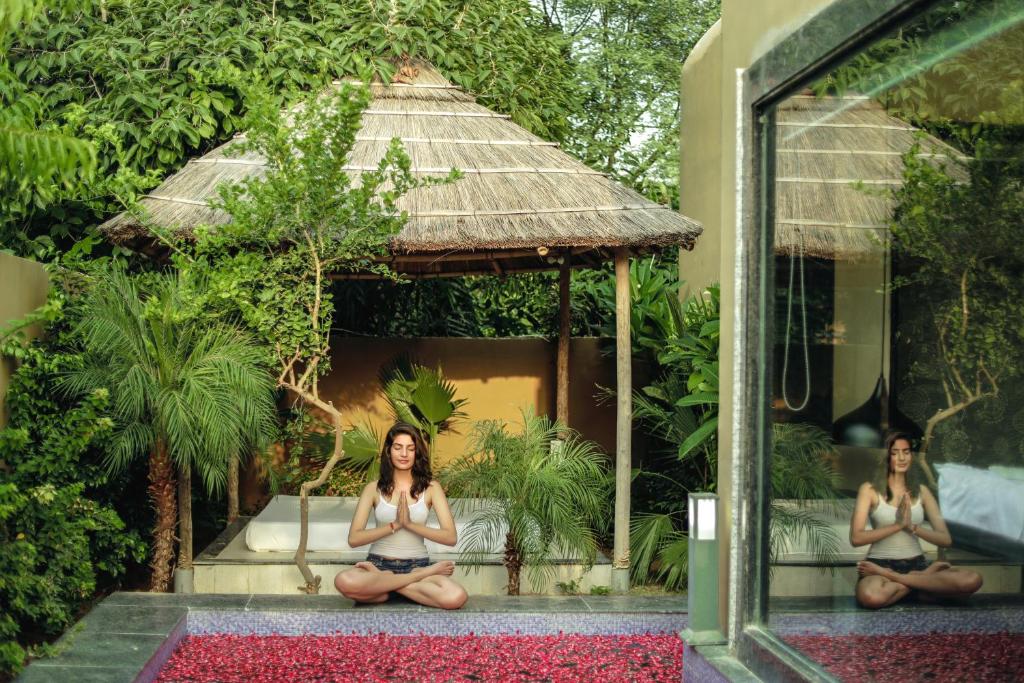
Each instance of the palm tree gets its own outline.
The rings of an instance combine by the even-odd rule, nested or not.
[[[509,434],[504,423],[483,420],[475,425],[470,453],[449,465],[442,473],[442,480],[452,496],[491,499],[491,503],[480,509],[464,531],[468,553],[480,555],[504,541],[504,564],[508,573],[508,595],[519,595],[521,570],[524,566],[534,570],[532,579],[540,579],[551,566],[549,556],[553,550],[593,562],[597,549],[595,528],[599,523],[609,499],[611,481],[606,472],[606,459],[591,442],[581,440],[577,434],[545,417],[523,412],[522,433]]]
[[[115,270],[101,274],[85,295],[76,332],[84,349],[84,367],[64,378],[67,389],[77,394],[100,387],[109,389],[116,430],[106,452],[109,469],[120,470],[142,453],[149,458],[149,493],[156,511],[153,539],[151,591],[167,591],[172,565],[176,515],[175,465],[180,471],[179,502],[182,521],[180,539],[183,550],[179,566],[191,567],[191,473],[195,469],[209,493],[224,487],[228,462],[239,453],[262,447],[273,432],[274,418],[273,382],[264,365],[265,353],[237,328],[189,316],[188,292],[195,292],[174,275],[154,275],[142,281]]]

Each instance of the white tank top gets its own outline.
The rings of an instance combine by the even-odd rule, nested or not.
[[[369,553],[392,559],[411,559],[427,557],[428,553],[423,538],[409,530],[402,528],[372,544],[369,549]],[[385,526],[397,519],[397,506],[386,501],[383,495],[379,495],[379,501],[373,510],[377,528]],[[425,524],[429,513],[425,500],[426,492],[422,492],[415,502],[409,505],[410,519],[414,524]]]
[[[890,559],[907,559],[924,554],[917,536],[902,528],[900,531],[872,544],[867,553],[867,558]],[[883,500],[880,495],[880,502],[869,516],[873,529],[877,529],[896,523],[897,508]],[[924,509],[919,497],[917,502],[911,506],[911,524],[921,524],[924,520]]]

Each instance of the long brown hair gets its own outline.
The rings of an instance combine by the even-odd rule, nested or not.
[[[895,431],[887,435],[884,442],[884,454],[877,469],[874,484],[875,490],[881,494],[884,490],[883,501],[894,505],[893,494],[889,486],[889,476],[892,472],[892,450],[897,440],[905,440],[910,446],[912,451],[916,451],[912,437],[905,432]],[[915,452],[912,458],[910,467],[906,475],[906,488],[913,502],[919,497],[924,478]]]
[[[378,490],[386,498],[390,498],[394,488],[394,470],[390,456],[390,451],[396,437],[401,434],[409,435],[412,439],[415,447],[415,454],[412,471],[413,482],[410,492],[412,498],[417,499],[429,487],[432,477],[428,447],[419,430],[409,423],[397,422],[391,427],[387,433],[381,453],[380,472],[378,483]]]

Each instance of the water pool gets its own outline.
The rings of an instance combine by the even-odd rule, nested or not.
[[[686,596],[475,596],[458,612],[437,611],[406,602],[360,607],[336,595],[204,595],[115,593],[96,606],[57,643],[58,656],[34,661],[19,678],[19,683],[62,680],[147,683],[151,681],[252,680],[596,680],[680,681],[684,650],[677,634],[687,625]],[[430,667],[420,675],[410,673],[412,666]],[[369,671],[382,673],[378,677],[362,676]]]
[[[403,636],[379,635],[289,636],[220,635],[186,636],[157,677],[160,683],[184,681],[242,683],[265,681],[543,681],[590,681],[679,682],[682,675],[682,643],[676,635],[591,635],[569,634],[541,636],[505,635]]]

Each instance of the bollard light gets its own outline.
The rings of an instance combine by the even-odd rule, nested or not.
[[[718,512],[718,495],[711,493],[693,493],[688,496],[688,626],[680,635],[689,646],[720,644],[727,642],[720,628],[718,607],[719,583],[718,560],[719,546],[717,536]]]
[[[717,519],[717,507],[718,499],[717,495],[709,493],[697,493],[688,495],[689,515],[689,538],[700,541],[716,541]]]

